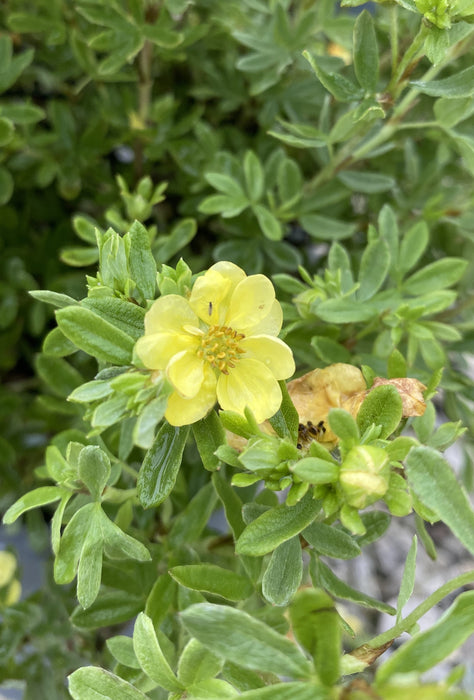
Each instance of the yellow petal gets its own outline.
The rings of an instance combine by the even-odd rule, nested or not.
[[[205,366],[204,371],[204,380],[198,393],[193,399],[183,399],[176,391],[170,395],[165,413],[165,417],[171,425],[178,426],[187,425],[195,422],[206,416],[216,402],[216,378],[214,373],[210,367]]]
[[[197,279],[193,287],[189,301],[191,307],[203,322],[209,325],[223,325],[232,293],[239,282],[246,278],[245,272],[232,263],[223,261],[214,265],[203,275]]]
[[[225,323],[232,328],[247,335],[253,333],[253,329],[267,317],[274,307],[275,295],[274,289],[270,280],[263,275],[258,274],[248,277],[240,282],[233,291]]]
[[[256,324],[245,329],[247,334],[256,335],[266,334],[265,335],[277,336],[281,330],[283,319],[283,313],[279,302],[275,299],[268,314],[260,321]]]
[[[271,336],[262,335],[247,337],[240,342],[240,346],[246,353],[245,357],[256,359],[268,367],[276,379],[280,380],[289,378],[295,371],[295,364],[291,350],[282,340]]]
[[[242,414],[246,406],[250,407],[258,423],[262,422],[276,413],[281,405],[281,391],[277,381],[271,371],[263,363],[251,358],[242,358],[228,375],[221,374],[218,379],[217,386],[217,398],[222,408],[226,410],[232,410]]]
[[[168,333],[164,332],[160,332],[140,337],[135,346],[136,353],[145,366],[149,369],[158,370],[165,369],[173,356],[185,350],[197,349],[200,343],[199,337],[189,334],[172,332]]]
[[[193,352],[185,350],[174,355],[167,367],[167,375],[169,380],[181,397],[186,399],[190,399],[196,396],[200,389],[204,379],[204,362]]]
[[[170,294],[159,298],[153,304],[145,316],[145,335],[161,332],[171,332],[182,333],[185,325],[198,326],[198,318],[191,308],[188,301],[180,295]]]

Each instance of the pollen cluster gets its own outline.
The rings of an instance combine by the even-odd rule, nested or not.
[[[238,332],[227,326],[221,326],[213,325],[203,336],[201,342],[201,346],[197,352],[198,356],[209,363],[212,367],[217,369],[224,374],[229,374],[229,369],[232,369],[245,351],[239,346],[239,342],[245,337],[244,334]]]

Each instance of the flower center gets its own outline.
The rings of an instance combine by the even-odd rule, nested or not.
[[[197,355],[208,362],[212,367],[217,369],[224,374],[229,374],[229,369],[234,368],[236,362],[245,351],[238,344],[245,336],[229,327],[213,325],[209,329],[202,337],[201,346],[198,351]]]

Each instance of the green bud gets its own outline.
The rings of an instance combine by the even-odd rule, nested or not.
[[[350,450],[341,467],[339,481],[345,496],[346,503],[356,508],[361,509],[383,497],[389,486],[390,473],[388,456],[384,450],[378,447],[370,446],[357,446]]]
[[[412,510],[412,500],[408,490],[407,483],[403,477],[398,472],[391,472],[390,476],[389,487],[384,496],[384,500],[392,514],[398,517],[402,517],[408,515]]]

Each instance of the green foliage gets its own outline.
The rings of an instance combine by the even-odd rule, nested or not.
[[[474,144],[469,120],[474,112],[472,41],[474,11],[471,2],[400,0],[350,12],[361,0],[294,1],[84,0],[11,0],[0,8],[0,211],[2,218],[0,304],[0,471],[5,525],[21,521],[35,540],[52,538],[45,587],[23,601],[6,603],[1,580],[0,682],[20,680],[28,697],[217,699],[281,700],[373,697],[469,698],[456,687],[458,670],[443,683],[423,683],[419,676],[446,658],[472,634],[472,595],[462,592],[433,627],[417,633],[417,620],[444,596],[473,581],[472,571],[446,584],[404,618],[403,612],[415,586],[418,539],[433,559],[437,553],[426,524],[442,520],[472,554],[474,517],[467,491],[472,487],[473,373],[464,354],[472,350],[473,206]],[[190,426],[173,427],[164,417],[174,387],[164,371],[147,369],[134,351],[154,298],[170,294],[188,298],[199,272],[222,259],[273,278],[283,310],[282,336],[294,353],[298,375],[339,362],[361,367],[368,391],[351,406],[332,385],[326,413],[319,417],[320,397],[313,397],[316,415],[303,413],[283,380],[281,408],[261,426],[251,413],[213,410]],[[335,561],[367,556],[364,548],[386,533],[391,520],[414,512],[417,534],[406,557],[396,608],[349,585],[333,571]],[[395,626],[380,636],[364,629],[364,646],[343,655],[340,637],[351,630],[335,598],[396,618]],[[366,657],[408,630],[413,635],[372,673],[355,676],[374,663]],[[459,480],[441,453],[457,440],[466,464]],[[427,389],[416,400],[392,380],[417,378]],[[321,434],[302,440],[307,419],[335,435],[331,443]],[[427,410],[407,413],[410,399]]]

